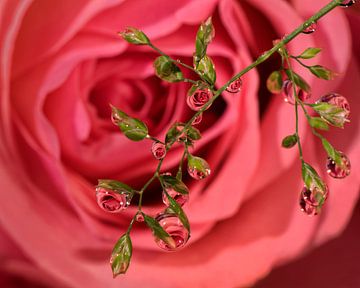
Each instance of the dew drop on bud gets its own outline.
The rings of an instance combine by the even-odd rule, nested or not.
[[[166,154],[166,147],[163,143],[155,141],[152,146],[151,151],[155,159],[160,160],[164,158]]]
[[[213,96],[213,94],[210,89],[206,88],[202,89],[198,89],[196,90],[191,94],[187,96],[187,104],[192,110],[197,111],[201,109]]]
[[[327,192],[329,191],[327,186],[325,184],[325,187],[324,191],[322,190],[318,187],[313,187],[310,189],[308,189],[305,185],[303,188],[301,192],[301,195],[304,201],[308,204],[315,207],[320,206],[322,206],[325,201],[327,198],[329,193]]]
[[[356,0],[345,0],[339,5],[345,8],[349,7],[356,3]]]
[[[328,157],[326,165],[327,169],[327,172],[331,177],[339,179],[347,177],[350,173],[351,169],[351,164],[349,159],[344,153],[340,152],[339,151],[341,158],[342,162],[342,166],[337,165],[335,161],[330,157]]]
[[[301,195],[300,198],[299,203],[301,211],[303,212],[309,216],[314,216],[318,214],[318,212],[319,208],[311,205],[306,202]]]
[[[114,125],[118,126],[123,120],[118,113],[114,110],[113,109],[111,116],[111,120]]]
[[[136,219],[137,222],[143,222],[144,220],[144,218],[142,214],[140,213],[138,214],[137,214],[135,219]]]
[[[242,86],[242,82],[241,78],[239,78],[237,79],[230,84],[226,89],[227,92],[232,93],[236,93],[240,92]]]
[[[316,31],[317,27],[317,23],[316,22],[312,22],[311,24],[302,31],[302,33],[306,34],[310,34]]]
[[[179,142],[183,142],[187,140],[187,136],[185,132],[184,132],[180,134],[177,141]],[[183,130],[185,125],[183,124],[178,124],[176,127],[177,133],[179,133]]]
[[[205,178],[209,176],[211,171],[210,169],[206,169],[205,172],[199,170],[195,168],[188,167],[188,172],[191,177],[197,180],[200,180]]]
[[[291,80],[285,80],[282,87],[282,91],[281,93],[283,97],[285,102],[294,105],[295,103],[294,90],[293,85]],[[303,90],[297,87],[296,86],[297,95],[299,99],[300,100],[304,102],[304,101],[308,100],[311,96],[311,94],[306,92]]]
[[[174,242],[174,247],[170,246],[160,238],[155,238],[155,241],[160,248],[169,251],[175,251],[183,247],[187,242],[189,238],[189,233],[180,220],[175,214],[169,213],[159,213],[155,218],[163,229],[170,235]]]
[[[170,187],[166,190],[170,197],[171,197],[181,206],[182,206],[187,202],[189,198],[189,194],[181,194]],[[162,193],[162,197],[163,203],[167,206],[171,205],[170,204],[167,196],[165,192]]]
[[[345,112],[344,119],[345,117],[346,121],[349,121],[350,110],[350,106],[346,98],[343,96],[339,94],[335,93],[330,93],[321,97],[316,103],[323,102],[336,106],[344,110]]]
[[[193,157],[192,160],[188,159],[187,171],[191,177],[197,180],[200,180],[205,178],[209,176],[211,172],[209,164],[203,159],[198,157]]]
[[[113,213],[117,213],[125,209],[130,205],[131,197],[130,195],[125,193],[123,194],[116,192],[112,190],[103,188],[101,187],[97,187],[96,190],[96,194],[97,202],[100,208],[107,212]]]
[[[192,123],[192,125],[196,125],[200,123],[202,120],[202,114],[198,114],[200,115],[196,116]]]

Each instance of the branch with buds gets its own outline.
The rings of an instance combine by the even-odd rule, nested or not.
[[[202,115],[223,92],[238,93],[242,86],[242,76],[269,58],[272,54],[277,53],[281,55],[281,65],[279,69],[271,73],[267,80],[267,89],[274,94],[282,94],[286,103],[293,105],[296,120],[294,133],[285,137],[281,144],[285,148],[298,147],[304,186],[300,194],[300,209],[308,215],[317,215],[321,210],[328,196],[328,188],[317,172],[304,158],[299,131],[299,109],[303,112],[313,134],[320,139],[328,157],[326,165],[328,174],[335,178],[344,178],[350,174],[350,162],[345,154],[335,149],[332,145],[319,131],[329,129],[329,125],[342,128],[349,119],[350,108],[346,98],[336,93],[329,93],[323,96],[314,103],[307,103],[311,96],[311,89],[308,83],[292,69],[292,61],[296,62],[315,76],[325,80],[331,80],[337,74],[320,65],[308,66],[305,60],[313,58],[321,52],[320,48],[309,47],[299,55],[291,55],[285,45],[301,33],[309,34],[316,32],[316,22],[325,15],[338,6],[348,7],[355,3],[355,0],[333,0],[292,32],[280,40],[274,41],[274,46],[263,54],[251,64],[235,75],[219,89],[215,88],[216,72],[214,64],[206,49],[214,38],[215,32],[210,16],[199,28],[196,36],[193,67],[171,57],[156,47],[144,33],[136,28],[130,27],[118,34],[126,41],[135,45],[146,45],[160,54],[153,62],[155,75],[164,81],[172,83],[181,82],[191,83],[186,100],[187,104],[195,113],[186,123],[179,122],[173,123],[162,140],[158,139],[150,134],[147,125],[139,119],[132,117],[117,107],[112,106],[112,121],[129,140],[136,141],[149,140],[153,142],[151,152],[158,163],[154,173],[139,191],[117,180],[100,179],[96,189],[97,204],[108,213],[118,213],[130,206],[133,195],[138,194],[137,210],[130,223],[128,228],[115,245],[112,252],[110,262],[114,277],[127,272],[132,254],[132,245],[130,233],[135,222],[144,222],[151,230],[159,247],[167,251],[175,251],[183,247],[190,238],[190,223],[182,207],[189,200],[189,189],[182,180],[184,162],[187,161],[187,173],[196,180],[206,179],[211,173],[209,164],[204,159],[192,154],[190,150],[201,137],[201,132],[194,126],[202,121]],[[162,188],[162,199],[166,208],[154,217],[145,213],[142,208],[144,193],[154,181],[158,181]],[[167,153],[176,144],[181,145],[183,150],[176,175],[162,171],[162,165]],[[195,72],[196,79],[185,78],[181,68]],[[311,116],[308,109],[312,110],[318,116]]]

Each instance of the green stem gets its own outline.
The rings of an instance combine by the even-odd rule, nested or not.
[[[138,209],[140,212],[142,208],[142,204],[143,194],[144,192],[151,183],[157,178],[158,178],[162,164],[164,159],[161,159],[159,162],[156,170],[152,177],[148,180],[139,192],[140,196],[139,195]]]
[[[199,84],[195,81],[191,79],[184,78],[183,81],[184,82],[191,83],[195,85]]]
[[[202,79],[202,76],[197,70],[190,66],[182,62],[178,59],[177,60],[173,59],[168,55],[157,47],[155,46],[150,42],[148,45],[150,47],[154,50],[161,55],[166,57],[172,62],[175,64],[178,64],[194,72],[195,73]]]
[[[146,138],[156,142],[161,142],[159,143],[166,144],[164,143],[160,140],[155,137],[148,135],[147,134]]]
[[[295,60],[302,66],[308,69],[311,67],[305,64],[297,58],[293,56],[290,56],[291,58]]]
[[[299,157],[303,165],[304,161],[303,154],[299,133],[299,121],[298,104],[302,105],[302,101],[298,98],[297,91],[297,87],[295,81],[294,74],[292,68],[291,63],[289,59],[289,55],[286,49],[284,49],[283,57],[284,57],[288,67],[288,69],[290,73],[290,79],[292,83],[293,88],[293,92],[295,100],[295,119],[296,117],[295,126],[295,134],[297,139],[297,143],[299,152]]]
[[[128,234],[129,235],[133,225],[136,219],[136,217],[139,212],[137,212],[132,219],[128,227],[126,234]]]
[[[184,151],[182,157],[180,161],[178,170],[176,178],[180,180],[182,180],[182,168],[184,160],[188,152],[188,148],[186,144],[184,144]]]

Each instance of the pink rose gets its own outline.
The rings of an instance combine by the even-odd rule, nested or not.
[[[0,5],[1,18],[0,123],[0,178],[5,193],[1,193],[0,208],[1,269],[3,276],[3,287],[124,287],[240,287],[250,285],[266,275],[273,267],[287,262],[340,233],[348,222],[357,199],[359,190],[359,115],[358,93],[360,86],[359,61],[353,61],[357,51],[351,49],[352,34],[357,36],[359,24],[351,31],[344,9],[338,9],[319,21],[317,33],[300,36],[288,46],[295,55],[310,46],[324,48],[316,62],[341,74],[334,81],[328,82],[316,79],[296,66],[313,87],[313,101],[329,92],[336,92],[346,96],[351,106],[351,123],[342,130],[334,129],[325,136],[353,161],[350,177],[340,181],[326,178],[331,193],[321,216],[309,218],[299,211],[298,199],[302,184],[297,151],[280,149],[281,139],[294,131],[293,106],[283,103],[282,97],[272,97],[263,89],[266,78],[280,64],[274,59],[243,76],[241,92],[236,94],[225,93],[203,116],[203,120],[198,126],[204,135],[192,153],[208,160],[212,170],[211,176],[201,181],[189,181],[190,199],[184,207],[192,224],[192,235],[187,246],[176,254],[163,253],[154,242],[151,232],[143,225],[136,223],[131,234],[134,248],[133,260],[126,276],[112,279],[108,262],[113,244],[125,230],[136,210],[132,205],[120,214],[105,213],[96,203],[94,188],[98,178],[115,178],[137,189],[150,177],[157,164],[150,153],[151,141],[132,142],[125,138],[111,122],[109,103],[144,121],[152,135],[163,138],[170,125],[176,121],[186,121],[194,114],[186,105],[187,84],[179,83],[170,86],[154,76],[152,62],[157,55],[147,47],[130,46],[115,34],[129,25],[140,28],[164,51],[191,64],[195,35],[200,22],[212,14],[217,34],[208,51],[217,68],[217,86],[221,85],[272,45],[272,41],[289,32],[328,1],[296,0],[290,2],[279,0],[232,1],[228,0],[194,1],[129,1],[106,0],[102,1],[24,1],[3,0]],[[324,177],[326,156],[319,143],[308,130],[301,128],[305,157]],[[154,215],[165,207],[161,203],[161,186],[154,186],[145,193],[144,212]],[[181,156],[181,150],[174,149],[168,153],[163,173],[176,166]],[[360,23],[355,9],[350,21]],[[301,125],[305,128],[305,120],[301,117]]]

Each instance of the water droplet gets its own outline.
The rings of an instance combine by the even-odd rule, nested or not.
[[[330,93],[328,94],[323,96],[315,103],[323,102],[328,103],[332,105],[334,105],[344,110],[345,112],[344,118],[348,120],[346,121],[349,121],[350,110],[350,106],[346,98],[343,96],[339,94],[335,93]]]
[[[181,135],[180,134],[177,141],[180,142],[185,142],[187,140],[187,136],[186,133],[183,132]],[[184,128],[185,125],[183,124],[178,123],[176,127],[177,132],[178,131],[177,133],[181,132]]]
[[[349,159],[344,153],[340,152],[339,152],[341,156],[342,162],[342,166],[337,165],[336,163],[332,158],[328,157],[326,166],[327,168],[327,172],[331,177],[339,179],[344,178],[350,174],[351,168],[351,164]]]
[[[339,5],[345,8],[349,7],[356,3],[356,0],[345,0]]]
[[[167,251],[175,251],[183,247],[187,242],[190,236],[189,233],[180,220],[175,214],[169,213],[160,213],[155,218],[163,229],[171,236],[175,243],[174,247],[169,246],[166,242],[158,238],[154,239],[159,247]]]
[[[326,199],[327,199],[329,192],[328,188],[325,184],[325,188],[326,189],[322,190],[318,187],[313,187],[310,189],[308,189],[305,185],[303,188],[301,192],[302,197],[306,203],[310,205],[315,207],[320,206],[322,206]]]
[[[111,114],[111,120],[114,125],[118,126],[123,120],[118,113],[114,110],[113,110]]]
[[[191,164],[190,161],[188,161],[187,170],[190,176],[195,179],[198,180],[204,179],[205,178],[209,176],[211,172],[209,164],[203,159],[198,157],[194,157],[192,158],[196,158],[196,162],[193,163],[195,164]]]
[[[302,196],[300,196],[299,204],[300,206],[301,211],[302,211],[309,216],[314,216],[319,214],[320,208],[315,206],[313,206],[308,203],[304,200]]]
[[[143,222],[144,220],[144,218],[142,214],[140,213],[138,214],[137,214],[135,219],[136,219],[137,222]]]
[[[230,84],[226,89],[226,91],[232,93],[236,93],[240,92],[240,91],[242,87],[242,82],[241,78],[239,78],[237,79]]]
[[[285,102],[286,102],[293,105],[295,104],[294,90],[293,85],[291,80],[285,80],[282,87],[282,92],[281,92]],[[304,102],[304,101],[308,100],[311,96],[311,94],[306,92],[298,87],[296,87],[297,95],[299,99],[300,100]]]
[[[200,114],[193,120],[192,125],[196,125],[200,123],[202,120],[202,114]]]
[[[206,88],[202,89],[198,89],[196,90],[191,94],[187,96],[187,104],[192,110],[197,111],[201,109],[213,96],[213,94],[210,89]]]
[[[302,31],[302,33],[306,34],[310,34],[316,31],[317,27],[317,23],[316,22],[312,22],[311,24]]]
[[[96,194],[97,202],[100,208],[107,212],[113,213],[117,213],[127,208],[130,204],[131,199],[131,195],[127,193],[122,193],[108,189],[106,189],[101,187],[97,187],[96,190]]]
[[[181,194],[170,187],[165,191],[181,206],[182,206],[187,202],[189,198],[189,194]],[[162,197],[163,202],[167,207],[170,204],[165,192],[163,190]]]
[[[152,146],[151,151],[155,159],[160,160],[164,158],[166,154],[166,147],[163,143],[155,141]]]

